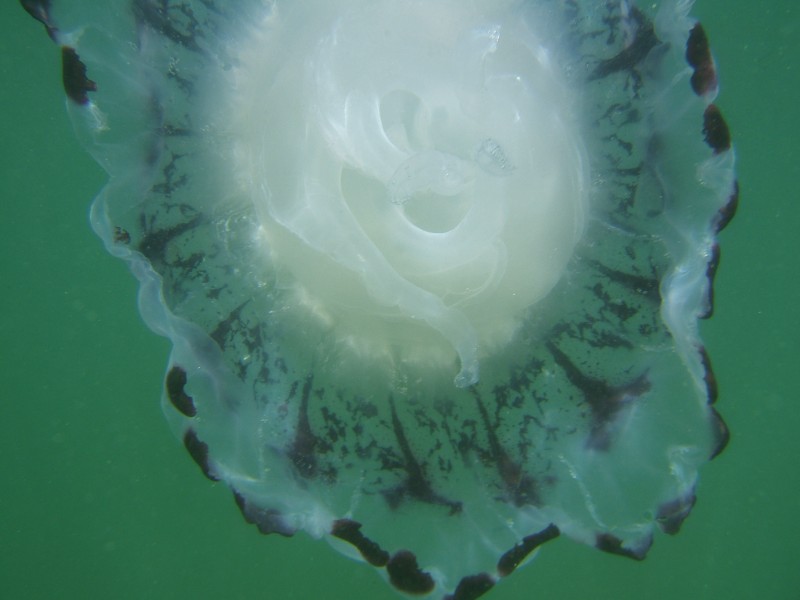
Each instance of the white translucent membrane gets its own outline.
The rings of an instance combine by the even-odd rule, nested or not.
[[[479,380],[479,357],[508,342],[527,308],[548,294],[559,279],[585,226],[586,200],[583,150],[569,115],[574,112],[563,79],[535,34],[501,2],[318,1],[282,4],[242,39],[231,98],[237,172],[260,217],[265,250],[301,309],[365,357],[448,368],[461,361],[455,384],[462,388]]]

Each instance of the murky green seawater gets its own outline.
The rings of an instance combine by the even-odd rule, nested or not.
[[[107,255],[88,227],[89,200],[104,181],[102,173],[77,145],[63,107],[57,50],[14,0],[4,0],[0,8],[0,201],[0,469],[0,597],[17,599],[60,598],[162,598],[389,599],[397,597],[371,570],[341,557],[321,543],[260,536],[244,524],[227,491],[206,481],[168,430],[158,403],[168,344],[145,329],[135,309],[135,283],[122,263]],[[717,314],[703,329],[721,387],[720,409],[734,434],[727,452],[703,471],[698,504],[679,537],[659,536],[648,560],[639,564],[579,546],[565,539],[548,545],[532,565],[513,575],[486,598],[494,600],[555,599],[800,599],[800,525],[796,514],[800,492],[800,383],[800,268],[800,148],[800,5],[793,1],[698,0],[697,11],[710,35],[722,76],[720,103],[734,134],[739,157],[742,200],[739,215],[723,236],[723,260],[717,280]]]

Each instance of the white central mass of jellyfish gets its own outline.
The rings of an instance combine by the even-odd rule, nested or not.
[[[264,248],[299,310],[312,315],[363,357],[448,369],[460,361],[456,384],[462,388],[479,380],[479,357],[508,342],[527,308],[546,295],[558,281],[584,229],[586,196],[583,149],[569,116],[575,110],[563,80],[529,26],[502,9],[455,1],[437,2],[349,2],[346,12],[320,1],[314,10],[283,5],[243,37],[230,96],[232,138],[237,140],[235,166],[246,193],[255,201],[262,227]]]

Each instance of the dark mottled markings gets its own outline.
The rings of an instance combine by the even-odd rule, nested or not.
[[[512,460],[499,441],[494,425],[490,421],[488,412],[478,393],[477,389],[473,388],[472,392],[476,402],[482,420],[489,444],[489,449],[493,464],[496,465],[499,477],[504,484],[510,500],[517,506],[528,505],[537,505],[540,501],[536,480],[526,474],[518,463]]]
[[[448,499],[436,493],[427,478],[423,467],[415,457],[396,410],[394,399],[389,397],[389,405],[391,413],[393,432],[403,458],[403,467],[407,475],[404,483],[383,495],[392,508],[396,508],[407,495],[423,502],[449,507],[451,515],[459,513],[463,507],[460,502]]]
[[[727,446],[730,440],[730,432],[725,422],[717,410],[712,407],[711,410],[711,425],[716,441],[716,442],[710,456],[710,460],[716,458]]]
[[[632,69],[649,54],[651,50],[659,44],[652,24],[641,11],[635,8],[631,8],[630,17],[636,24],[635,39],[615,56],[609,59],[600,62],[595,68],[588,80],[600,79],[617,72]]]
[[[429,593],[434,589],[435,583],[431,575],[419,568],[416,557],[412,552],[405,550],[400,550],[391,557],[386,566],[390,581],[398,590],[411,594],[425,594]]]
[[[710,104],[704,112],[703,133],[706,143],[711,147],[715,154],[719,154],[730,149],[731,145],[731,138],[729,129],[719,109],[714,104]]]
[[[482,573],[475,575],[469,576],[462,578],[452,595],[446,595],[443,600],[475,600],[491,589],[495,584],[495,580],[488,574]]]
[[[624,272],[610,268],[597,261],[592,260],[588,262],[600,273],[612,281],[635,292],[639,295],[644,297],[656,304],[661,304],[660,284],[660,280],[654,277],[647,277]]]
[[[152,184],[150,191],[163,196],[168,199],[172,197],[175,192],[186,185],[189,180],[188,174],[180,169],[178,165],[181,160],[187,156],[185,154],[168,151],[169,159],[164,161],[161,171],[163,179]],[[155,146],[161,142],[156,142],[158,135],[153,135],[149,147],[143,155],[147,164],[151,165],[156,164],[152,161],[167,155],[161,152],[161,148]],[[195,211],[186,204],[182,209]],[[155,97],[151,95],[151,99],[155,100]]]
[[[142,238],[138,246],[138,250],[152,263],[160,263],[164,262],[168,245],[175,239],[200,225],[201,221],[201,216],[196,216],[190,220],[171,227],[148,232]],[[147,224],[143,221],[144,217],[143,215],[141,226],[143,231],[147,231]]]
[[[65,91],[68,97],[77,104],[84,105],[89,103],[88,92],[98,90],[95,82],[89,79],[86,74],[86,66],[80,59],[77,53],[73,48],[66,46],[62,46],[62,78]]]
[[[652,544],[652,537],[648,538],[639,548],[629,548],[622,545],[622,540],[612,534],[606,533],[601,533],[596,536],[595,547],[600,550],[608,553],[633,559],[639,561],[643,560]]]
[[[184,11],[182,15],[190,17],[188,23],[188,31],[180,31],[171,15],[162,2],[154,2],[150,0],[134,0],[132,8],[137,22],[144,23],[165,37],[188,50],[199,53],[203,52],[196,40],[200,24],[191,17],[191,13]]]
[[[390,556],[388,552],[384,550],[375,542],[368,538],[360,531],[362,524],[356,521],[349,519],[339,519],[334,522],[331,531],[331,535],[352,544],[360,553],[365,560],[370,564],[376,567],[385,567],[389,561]]]
[[[185,416],[193,418],[196,414],[196,409],[192,397],[186,394],[184,388],[187,382],[187,376],[185,370],[179,366],[175,365],[169,371],[165,381],[165,385],[167,396],[174,407]]]
[[[384,497],[390,507],[396,508],[408,497],[424,502],[448,507],[451,515],[461,512],[461,503],[444,497],[437,493],[426,476],[425,469],[415,456],[397,412],[393,399],[389,398],[392,430],[402,459],[402,467],[407,475],[402,483],[384,492]],[[313,377],[307,377],[298,395],[299,382],[293,382],[287,398],[287,403],[295,403],[294,397],[300,395],[294,438],[286,454],[298,475],[304,478],[313,478],[319,476],[330,476],[330,473],[320,473],[317,454],[324,451],[322,440],[314,433],[309,416],[313,385]]]
[[[694,72],[691,78],[691,86],[695,93],[702,96],[709,92],[713,92],[717,87],[717,78],[707,36],[701,24],[697,23],[691,30],[686,46],[686,59],[689,65],[693,68]]]
[[[560,535],[560,531],[555,524],[550,524],[548,527],[537,533],[527,536],[518,544],[504,554],[497,563],[497,572],[502,576],[507,576],[513,572],[525,559],[529,554],[544,543],[553,539]]]
[[[663,504],[659,508],[655,519],[662,530],[669,535],[673,535],[678,533],[684,521],[689,515],[696,502],[696,496],[693,490],[685,496]]]
[[[212,481],[219,481],[219,478],[214,475],[211,471],[209,460],[208,445],[200,440],[195,432],[190,428],[185,433],[183,439],[184,446],[192,458],[199,467],[205,476]]]
[[[256,526],[260,533],[265,535],[269,534],[276,533],[285,537],[290,537],[294,535],[296,530],[288,524],[279,511],[272,509],[264,509],[248,502],[238,491],[232,489],[235,502],[240,510],[245,521]]]
[[[609,427],[619,411],[627,405],[635,398],[647,392],[652,387],[645,373],[620,386],[611,386],[602,380],[591,377],[585,374],[553,342],[547,342],[547,348],[572,385],[576,387],[582,394],[592,413],[592,423],[588,446],[598,450],[609,450],[611,442]]]
[[[221,349],[225,347],[226,339],[232,330],[233,326],[240,322],[240,318],[242,311],[250,301],[246,300],[229,313],[226,318],[218,322],[217,326],[209,333],[209,337],[214,340]]]
[[[295,430],[295,436],[291,447],[288,451],[288,455],[298,474],[306,478],[312,478],[317,473],[317,462],[314,454],[318,441],[312,430],[308,416],[309,408],[309,401],[313,379],[309,376],[304,382]],[[290,389],[289,400],[296,395],[297,384],[295,382]]]

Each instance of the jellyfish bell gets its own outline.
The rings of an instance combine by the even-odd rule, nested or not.
[[[65,86],[81,139],[110,176],[92,207],[92,224],[111,252],[127,261],[140,284],[139,306],[147,325],[173,342],[165,380],[164,411],[174,431],[207,478],[227,484],[245,520],[264,534],[324,536],[337,550],[374,565],[400,592],[461,600],[477,598],[560,534],[609,552],[641,560],[657,528],[675,534],[694,505],[698,469],[725,446],[728,431],[715,409],[716,385],[696,322],[712,312],[711,286],[719,255],[716,236],[735,211],[734,157],[726,124],[714,103],[718,81],[704,31],[687,15],[691,3],[670,0],[640,8],[629,2],[279,0],[238,2],[232,9],[205,2],[121,1],[90,9],[58,2],[21,2],[62,48]]]

